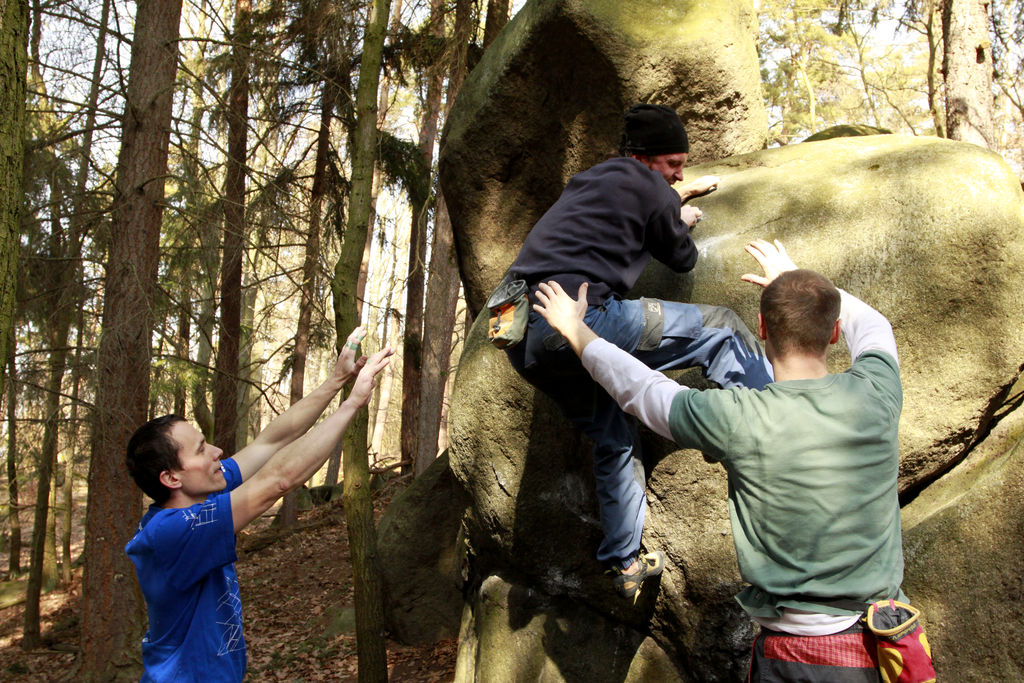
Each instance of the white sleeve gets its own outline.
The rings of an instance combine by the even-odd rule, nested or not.
[[[673,439],[669,426],[669,413],[674,398],[681,391],[686,391],[688,387],[680,385],[663,374],[648,367],[628,353],[600,337],[585,346],[582,356],[583,365],[596,381],[602,386],[624,411],[634,416],[655,432],[668,439]]]
[[[842,304],[840,318],[841,329],[846,338],[851,358],[855,360],[866,351],[874,349],[886,352],[898,361],[896,344],[891,324],[882,314],[844,290],[840,289]]]

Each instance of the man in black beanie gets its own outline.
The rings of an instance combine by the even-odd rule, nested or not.
[[[727,308],[648,299],[624,300],[652,256],[680,273],[694,268],[698,254],[690,233],[702,212],[682,202],[716,189],[719,178],[705,175],[675,191],[671,185],[682,180],[689,149],[685,128],[674,110],[663,105],[636,104],[625,113],[619,157],[610,159],[572,177],[559,199],[533,227],[509,272],[529,285],[533,302],[539,283],[557,281],[566,292],[577,292],[589,302],[585,321],[594,332],[657,370],[701,366],[709,379],[724,387],[747,386],[760,389],[771,380],[771,370],[757,341],[737,315]],[[513,366],[526,379],[553,398],[565,414],[594,441],[594,471],[604,537],[596,556],[608,568],[619,595],[635,601],[645,577],[661,573],[665,560],[662,552],[642,552],[641,539],[646,503],[643,469],[636,444],[636,420],[626,415],[584,369],[568,344],[538,313],[532,311],[524,340],[506,351]]]

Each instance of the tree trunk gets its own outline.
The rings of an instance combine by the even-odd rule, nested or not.
[[[57,586],[58,579],[56,545],[56,517],[58,512],[57,499],[57,471],[54,467],[52,485],[50,489],[50,497],[48,506],[51,513],[47,518],[45,532],[45,541],[43,562],[42,583],[43,590],[49,592]]]
[[[84,315],[81,308],[78,313],[75,358],[71,380],[71,409],[69,421],[70,432],[68,442],[69,446],[65,460],[65,474],[62,492],[62,498],[65,514],[62,532],[62,564],[61,581],[63,585],[69,585],[71,581],[71,568],[73,560],[71,554],[72,527],[74,506],[74,494],[73,490],[75,458],[79,441],[78,406],[80,392],[84,329]]]
[[[924,33],[928,44],[927,79],[927,96],[928,106],[937,137],[946,138],[945,121],[939,104],[939,80],[940,74],[939,57],[940,43],[942,39],[941,33],[935,21],[938,17],[940,22],[937,0],[929,0],[924,10],[927,14],[924,27]]]
[[[196,354],[192,364],[197,371],[195,380],[186,392],[191,399],[192,418],[209,442],[214,442],[214,420],[209,398],[213,375],[209,370],[213,356],[212,343],[215,325],[216,279],[219,275],[220,245],[222,237],[217,218],[219,209],[204,200],[202,194],[189,193],[185,213],[199,216],[194,243],[197,249],[196,265],[201,274],[194,283],[195,294],[187,298],[189,303],[181,313],[190,319],[188,332],[182,325],[181,335],[186,347],[181,357],[189,359],[188,344],[194,333],[196,341]],[[207,134],[203,129],[203,115],[207,110],[203,97],[208,63],[200,58],[189,61],[186,67],[196,77],[190,89],[191,114],[183,159],[183,174],[187,177],[198,178],[204,175],[200,151],[200,139]],[[184,406],[178,414],[184,416]],[[209,37],[203,34],[200,39]]]
[[[376,108],[383,47],[391,0],[374,0],[368,15],[356,97],[356,129],[351,152],[352,178],[348,221],[341,252],[332,283],[338,340],[343,340],[359,322],[356,294],[358,275],[366,242],[377,141]],[[375,566],[377,559],[376,538],[370,494],[367,455],[367,412],[361,409],[345,434],[343,499],[348,529],[353,573],[359,681],[386,681],[388,677],[384,636],[383,601],[379,570]]]
[[[333,115],[333,103],[337,95],[337,87],[331,79],[325,79],[322,89],[320,123],[310,198],[309,227],[303,264],[300,302],[293,357],[290,391],[290,405],[298,402],[304,396],[304,382],[314,298],[317,293],[317,277],[319,262],[322,225],[321,216],[323,201],[326,191],[328,163],[330,151],[330,126]],[[284,496],[278,516],[278,523],[285,528],[293,527],[297,520],[296,491]]]
[[[5,365],[0,370],[0,395],[3,395],[6,364],[13,341],[15,306],[15,282],[20,226],[19,217],[23,194],[23,161],[28,25],[28,6],[25,0],[5,1],[0,9],[2,28],[0,35],[0,361]]]
[[[37,491],[31,543],[29,576],[26,594],[22,647],[26,649],[35,649],[41,646],[39,601],[42,592],[53,589],[56,579],[54,559],[46,557],[46,547],[53,516],[49,515],[51,488],[58,447],[59,425],[64,422],[61,418],[60,395],[63,373],[65,368],[67,328],[57,321],[51,321],[50,325],[63,331],[63,340],[55,333],[51,334],[49,340],[51,351],[48,366],[49,377],[47,385],[44,432],[37,470]]]
[[[12,342],[7,363],[8,382],[7,391],[7,419],[8,423],[6,465],[6,470],[8,481],[8,516],[10,529],[9,540],[9,560],[8,571],[12,578],[21,574],[20,560],[22,539],[19,512],[19,496],[17,467],[16,410],[17,396],[16,383],[16,366],[14,358],[14,346]]]
[[[48,270],[43,303],[46,314],[44,333],[49,349],[43,435],[37,470],[37,490],[31,547],[29,579],[27,585],[22,647],[28,649],[40,647],[39,599],[43,591],[52,590],[56,583],[55,511],[51,512],[51,485],[58,456],[61,426],[65,424],[61,404],[61,395],[67,359],[68,337],[75,313],[80,307],[73,285],[78,276],[78,267],[84,228],[83,220],[73,220],[70,237],[63,234],[61,209],[65,199],[59,191],[59,182],[52,178],[49,184],[51,191],[50,204],[51,226],[46,256],[53,262],[66,261],[65,268]]]
[[[417,460],[421,451],[419,440],[419,419],[421,407],[421,386],[426,379],[433,380],[438,378],[423,375],[423,335],[427,218],[427,213],[435,143],[444,75],[440,63],[429,66],[426,73],[427,85],[426,94],[419,131],[419,146],[422,178],[410,195],[412,217],[406,287],[406,308],[403,350],[401,434],[402,472],[423,470]],[[444,33],[444,4],[439,0],[432,0],[430,22],[427,33],[441,41]]]
[[[39,600],[42,592],[52,589],[56,583],[56,505],[50,506],[51,487],[58,458],[61,426],[65,424],[60,400],[64,374],[66,370],[68,336],[76,311],[81,311],[82,303],[74,285],[81,278],[79,265],[87,225],[85,195],[99,87],[99,79],[102,69],[106,31],[104,26],[99,30],[93,68],[93,80],[88,98],[86,122],[75,183],[74,209],[68,219],[70,227],[69,236],[64,234],[60,209],[64,204],[64,198],[57,189],[59,183],[55,178],[50,181],[52,224],[47,256],[54,262],[65,261],[66,267],[50,272],[45,303],[47,341],[50,347],[44,429],[38,471],[38,483],[24,621],[23,648],[40,647]],[[108,11],[108,3],[104,3],[100,18],[105,20]],[[37,80],[42,76],[35,70]],[[52,498],[56,502],[56,490]],[[34,32],[33,43],[37,40]]]
[[[992,55],[989,31],[988,3],[983,0],[944,0],[942,19],[944,38],[944,75],[946,90],[946,129],[950,139],[968,142],[991,149],[995,140],[993,131]]]
[[[191,330],[191,322],[193,311],[191,297],[184,297],[178,316],[178,327],[175,342],[175,354],[184,361],[189,360],[189,354]],[[172,412],[177,415],[184,416],[186,410],[187,392],[187,385],[184,381],[175,386],[173,396],[173,405]]]
[[[81,240],[88,231],[89,210],[85,201],[103,64],[106,52],[105,45],[111,0],[104,0],[101,7],[90,89],[86,107],[86,119],[76,175],[75,194],[75,208],[70,215],[72,242],[75,249],[72,262],[77,262],[82,250]],[[74,504],[74,468],[79,441],[78,408],[83,363],[84,309],[83,302],[79,300],[72,304],[77,313],[77,334],[74,365],[71,380],[71,410],[69,424],[68,450],[65,459],[65,472],[61,498],[65,512],[61,538],[62,554],[61,583],[68,586],[71,581],[71,544]],[[74,276],[68,283],[78,280],[81,275],[81,268],[76,266]]]
[[[439,195],[435,213],[435,225],[431,259],[431,275],[426,317],[429,322],[425,332],[423,385],[421,390],[422,406],[418,418],[420,434],[420,450],[416,459],[415,477],[421,475],[437,456],[438,438],[452,353],[452,341],[460,283],[451,223],[443,195]]]
[[[424,331],[423,356],[424,369],[421,389],[421,408],[416,417],[419,436],[419,449],[416,455],[415,475],[419,476],[433,461],[437,453],[440,424],[451,356],[451,346],[460,281],[450,220],[443,195],[439,193],[434,211],[435,223],[431,254],[429,292],[426,304],[427,327]],[[449,110],[466,75],[466,51],[472,26],[469,0],[457,0],[453,42],[455,46],[449,72],[449,84],[445,110]]]
[[[488,48],[498,34],[507,23],[509,18],[509,0],[488,0],[486,13],[486,17],[483,44],[482,46],[485,51]]]
[[[257,372],[252,361],[255,339],[255,309],[258,290],[252,283],[243,285],[242,294],[242,308],[240,320],[240,329],[238,367],[238,390],[236,406],[237,420],[236,424],[235,443],[242,447],[257,435],[260,413],[258,399],[254,398],[256,394],[254,388]],[[254,251],[253,256],[253,269],[259,273],[260,251]]]
[[[245,187],[249,85],[249,45],[251,38],[251,0],[236,0],[236,8],[232,55],[231,84],[228,99],[228,152],[224,199],[224,226],[220,300],[221,313],[214,385],[214,443],[224,451],[224,458],[230,457],[237,450],[236,437],[238,414],[238,362],[240,338],[242,295],[242,260],[245,229]]]
[[[144,421],[149,392],[150,350],[164,192],[181,4],[181,0],[139,0],[137,8],[121,143],[115,179],[100,342],[97,354],[97,383],[92,434],[86,524],[86,554],[81,613],[81,647],[77,680],[106,682],[127,668],[137,675],[144,615],[133,567],[122,549],[136,529],[140,510],[140,494],[124,467],[123,454],[132,431]]]

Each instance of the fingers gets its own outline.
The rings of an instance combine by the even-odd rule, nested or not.
[[[587,295],[589,284],[585,282],[580,285],[577,294],[577,298],[573,299],[562,287],[557,281],[539,282],[535,297],[537,302],[531,308],[556,329],[569,324],[572,319],[583,319],[587,308]]]
[[[584,282],[579,286],[578,292],[577,301],[581,301],[586,299],[587,291],[590,283]]]
[[[741,281],[743,281],[759,285],[763,287],[767,286],[769,284],[769,280],[767,278],[754,274],[748,273],[741,276]]]
[[[699,181],[707,191],[708,190],[716,189],[720,181],[720,177],[715,175],[707,175],[699,178]]]
[[[787,252],[785,248],[779,240],[774,240],[774,244],[777,250],[780,255],[788,260],[790,260]]]
[[[375,375],[390,363],[390,358],[394,352],[389,346],[367,357],[365,356],[361,359],[364,363],[364,367],[370,369]]]
[[[377,375],[389,365],[393,350],[389,346],[367,357],[365,356],[360,359],[364,364],[360,370],[357,383],[368,383],[371,390],[375,383],[375,379]]]

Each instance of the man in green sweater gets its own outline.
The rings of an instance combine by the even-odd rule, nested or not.
[[[757,240],[745,248],[764,270],[764,275],[746,274],[742,279],[763,286],[758,326],[776,380],[762,389],[735,388],[694,391],[679,385],[596,336],[582,321],[587,284],[583,284],[575,301],[556,283],[542,284],[535,309],[568,340],[590,373],[622,407],[656,432],[722,463],[729,476],[729,508],[740,573],[749,585],[735,598],[761,627],[752,658],[750,680],[878,681],[872,638],[863,632],[858,604],[891,598],[905,600],[901,592],[903,561],[897,483],[898,462],[897,433],[902,397],[895,341],[890,324],[882,315],[815,272],[796,268],[781,244]],[[826,362],[828,348],[843,331],[853,363],[843,374],[829,374]]]

